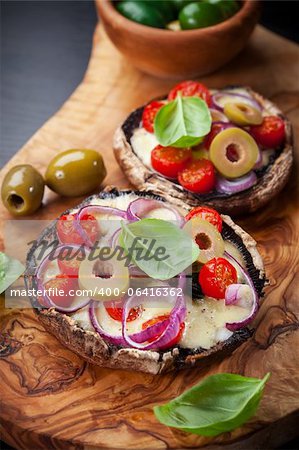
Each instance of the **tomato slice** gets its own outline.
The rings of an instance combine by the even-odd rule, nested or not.
[[[204,294],[210,297],[217,299],[224,299],[225,295],[225,291],[228,286],[237,282],[237,272],[234,266],[228,261],[224,258],[214,258],[203,265],[199,273],[199,283],[201,287]]]
[[[198,217],[208,221],[210,223],[215,226],[220,233],[221,233],[222,229],[222,219],[219,213],[215,210],[211,208],[203,206],[199,206],[199,207],[194,208],[187,214],[185,218],[187,221],[195,217]]]
[[[57,222],[57,231],[58,237],[61,243],[68,244],[76,244],[80,245],[84,243],[82,237],[75,227],[74,222],[76,219],[74,214],[66,214],[61,216]],[[92,243],[96,241],[99,235],[99,226],[97,221],[93,215],[89,214],[85,214],[80,221],[82,228],[84,229]]]
[[[122,322],[122,317],[123,313],[122,302],[115,302],[111,303],[111,301],[109,304],[105,304],[105,307],[107,312],[111,318],[117,321]],[[133,308],[132,307],[127,318],[127,322],[131,322],[137,319],[142,313],[142,309],[141,305]]]
[[[263,120],[262,125],[252,126],[250,128],[250,132],[257,142],[259,144],[264,147],[269,148],[277,148],[282,144],[285,139],[285,123],[280,117],[276,116],[266,116]]]
[[[161,101],[152,101],[152,102],[145,106],[144,111],[143,109],[142,119],[143,127],[149,132],[153,133],[154,131],[154,121],[157,113],[165,103]]]
[[[179,92],[182,97],[197,96],[204,100],[210,107],[212,103],[211,95],[208,89],[204,84],[194,81],[183,81],[175,86],[169,93],[168,98],[169,101],[174,100],[177,96]]]
[[[181,339],[185,328],[185,324],[186,323],[182,322],[178,333],[167,345],[160,347],[159,348],[159,349],[163,349],[172,347],[176,345]],[[163,314],[165,315],[158,316],[154,318],[150,319],[142,324],[142,329],[144,330],[150,326],[154,325],[159,322],[168,319],[169,315],[167,314]],[[156,340],[163,333],[161,333],[147,341],[150,343]]]
[[[214,188],[216,180],[214,165],[213,166],[212,162],[206,159],[201,159],[199,160],[194,160],[190,162],[186,165],[185,169],[181,171],[178,175],[178,180],[181,185],[186,189],[192,192],[201,194],[209,192]]]
[[[63,307],[67,307],[71,305],[74,297],[69,295],[69,291],[74,288],[76,283],[74,279],[69,277],[65,274],[59,274],[54,278],[47,281],[44,285],[44,289],[48,291],[47,293],[48,295],[55,305]]]
[[[192,157],[192,153],[191,149],[184,149],[172,147],[165,147],[158,145],[152,150],[151,155],[151,159],[152,167],[158,172],[167,177],[172,178],[177,178],[179,172],[183,170],[186,166],[188,162]]]
[[[61,273],[66,274],[68,277],[73,278],[77,278],[80,265],[82,261],[80,259],[80,255],[76,255],[77,251],[73,251],[74,255],[70,255],[68,258],[58,259],[58,265]]]

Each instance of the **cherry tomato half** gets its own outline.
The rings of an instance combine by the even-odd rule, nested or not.
[[[65,214],[58,219],[57,226],[57,231],[58,237],[61,243],[68,244],[76,244],[80,245],[84,243],[83,238],[74,226],[75,216],[74,214]],[[93,243],[97,240],[99,233],[99,227],[98,223],[93,215],[87,214],[82,217],[80,223],[81,225]]]
[[[154,131],[154,121],[157,113],[161,108],[165,104],[161,101],[152,101],[152,102],[145,106],[144,111],[143,109],[142,119],[143,127],[149,132],[153,133]]]
[[[158,172],[167,177],[172,178],[177,178],[179,172],[183,170],[188,162],[192,158],[192,153],[191,149],[184,149],[172,147],[165,147],[158,145],[152,150],[151,155],[151,159],[152,167]]]
[[[228,286],[237,282],[237,272],[234,266],[228,261],[224,258],[218,257],[220,258],[214,258],[203,265],[199,273],[199,283],[201,287],[204,294],[210,297],[217,299],[223,299],[225,296],[225,291]]]
[[[262,124],[260,125],[250,127],[250,132],[257,142],[259,144],[264,147],[269,148],[276,148],[280,146],[283,142],[285,138],[285,126],[284,122],[280,117],[274,116],[266,116],[263,120]]]
[[[163,349],[172,347],[174,346],[180,341],[185,328],[185,324],[186,323],[182,322],[178,333],[167,345],[160,347],[159,348],[159,349]],[[164,315],[158,316],[147,321],[142,324],[142,329],[144,330],[150,326],[152,326],[161,321],[168,319],[169,315],[165,314]],[[162,333],[148,340],[148,342],[152,342],[156,340]]]
[[[62,257],[58,259],[58,265],[61,273],[62,273],[71,278],[77,278],[80,265],[82,261],[81,262],[80,254],[77,254],[77,250],[75,250],[75,251],[65,257]]]
[[[222,219],[219,213],[215,210],[211,208],[203,206],[199,206],[194,208],[187,214],[185,218],[187,221],[195,217],[198,217],[208,221],[210,223],[215,226],[220,233],[221,233],[222,229]]]
[[[73,296],[68,295],[70,290],[73,289],[76,283],[74,279],[69,277],[65,274],[59,274],[54,278],[47,281],[44,285],[44,289],[46,290],[49,297],[53,302],[56,306],[66,307],[70,306],[73,300]],[[61,296],[59,292],[59,291],[63,291]]]
[[[183,81],[175,86],[171,90],[168,95],[168,101],[174,100],[177,96],[180,91],[181,97],[197,96],[204,100],[208,106],[211,106],[212,101],[210,92],[206,86],[198,82],[194,81]]]
[[[117,321],[122,322],[122,317],[123,313],[122,302],[115,302],[111,303],[111,301],[109,304],[105,304],[105,307],[107,312],[111,318]],[[140,316],[142,312],[142,307],[140,306],[136,306],[138,307],[131,308],[131,309],[127,318],[127,322],[131,322],[135,320]]]
[[[178,175],[178,180],[181,185],[186,189],[192,192],[201,194],[209,192],[214,188],[216,180],[214,165],[213,166],[212,162],[206,159],[201,159],[199,160],[194,160],[187,164],[185,168]]]

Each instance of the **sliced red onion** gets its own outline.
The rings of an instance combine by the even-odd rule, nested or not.
[[[257,177],[254,171],[252,171],[242,177],[233,180],[229,180],[219,175],[217,177],[216,185],[215,187],[217,192],[221,193],[230,194],[234,194],[248,189],[255,185],[257,181]]]
[[[224,254],[227,259],[232,263],[237,265],[244,278],[246,282],[246,285],[235,284],[231,287],[227,288],[225,295],[225,304],[229,305],[232,304],[246,308],[250,307],[250,312],[249,310],[248,316],[238,322],[226,323],[226,328],[230,330],[230,331],[234,331],[244,327],[250,323],[253,319],[258,311],[259,301],[258,295],[256,291],[252,280],[250,276],[247,272],[234,257],[229,254],[230,253],[225,252]],[[246,289],[246,299],[244,296],[244,289]],[[245,285],[249,286],[246,288],[240,287]],[[251,295],[250,297],[248,289],[250,290]]]
[[[229,120],[224,113],[216,109],[212,108],[211,107],[210,111],[213,123],[218,122],[228,123],[229,121]]]
[[[129,314],[130,309],[140,304],[140,298],[135,295],[126,300],[123,310],[122,332],[125,340],[128,346],[142,350],[146,350],[166,348],[171,341],[176,337],[179,332],[181,324],[186,317],[187,309],[184,295],[178,295],[174,305],[167,320],[160,322],[162,328],[162,332],[157,333],[157,330],[153,330],[154,325],[143,331],[143,336],[133,336],[129,336],[126,329],[127,318]],[[178,288],[183,290],[186,280],[184,274],[181,274],[179,278]],[[147,340],[157,337],[153,342],[145,343]],[[149,301],[148,296],[145,301]],[[156,301],[160,300],[159,296]],[[147,336],[146,332],[150,333]],[[147,339],[144,339],[145,335]]]
[[[89,312],[90,319],[92,324],[94,328],[99,334],[102,338],[115,345],[119,345],[125,347],[131,347],[128,343],[123,334],[119,335],[112,335],[105,330],[100,324],[97,317],[96,310],[98,306],[98,302],[92,301],[90,305]],[[157,335],[163,332],[167,324],[168,320],[157,322],[157,323],[149,327],[145,330],[135,333],[129,336],[132,341],[138,343],[144,342],[155,337]],[[143,296],[136,296],[135,308],[141,304],[145,304],[149,299]],[[153,299],[150,300],[153,301]]]
[[[96,313],[97,303],[96,301],[92,301],[90,304],[89,313],[90,320],[96,332],[105,340],[115,345],[125,346],[127,344],[126,343],[122,335],[112,335],[104,330],[104,329],[100,324],[98,321]]]
[[[254,169],[258,169],[262,167],[263,165],[263,158],[261,150],[258,151],[258,156],[256,162],[254,166]]]
[[[181,227],[185,222],[184,218],[180,215],[176,209],[158,200],[142,198],[140,198],[131,202],[128,207],[127,212],[127,216],[128,220],[132,221],[136,221],[141,219],[146,218],[148,213],[156,209],[164,208],[170,211],[174,214],[174,220],[178,222]]]
[[[260,104],[254,99],[248,95],[241,94],[239,93],[235,93],[228,91],[222,91],[215,93],[212,97],[213,105],[218,109],[222,111],[224,107],[227,103],[244,103],[249,105],[255,108],[256,109],[260,110],[262,109]]]
[[[84,243],[90,247],[92,247],[93,243],[90,239],[86,232],[81,225],[80,222],[83,216],[89,214],[94,215],[101,214],[105,214],[108,216],[117,216],[122,219],[126,219],[127,215],[126,211],[120,210],[121,209],[106,206],[94,205],[83,206],[78,212],[77,211],[75,225],[78,232],[82,238]]]
[[[109,240],[109,245],[110,243],[111,248],[115,248],[118,244],[118,240],[120,236],[120,234],[122,230],[121,228],[118,228],[112,235]]]
[[[251,309],[253,305],[253,299],[252,290],[250,286],[246,284],[232,284],[227,287],[225,294],[225,305],[236,305],[246,309]]]
[[[154,338],[158,335],[165,331],[169,324],[171,315],[175,313],[175,314],[181,323],[184,319],[186,314],[186,307],[184,297],[178,299],[177,297],[175,305],[170,314],[169,318],[163,321],[157,323],[139,332],[129,335],[126,333],[126,320],[123,319],[122,328],[122,335],[112,335],[105,330],[100,324],[97,318],[96,309],[99,302],[92,301],[90,305],[89,312],[91,322],[94,328],[100,335],[103,339],[117,346],[132,347],[128,341],[131,340],[134,348],[139,348],[147,346],[140,344]],[[150,303],[154,301],[152,297],[135,295],[124,300],[123,313],[123,318],[128,316],[130,309],[150,301]],[[178,288],[184,289],[186,280],[184,274],[180,274],[179,279]],[[158,282],[161,284],[156,288],[169,287],[168,283]],[[156,301],[160,301],[161,297],[156,297]],[[155,347],[150,348],[157,348],[157,339],[155,342]],[[152,285],[151,288],[155,289]],[[166,341],[166,337],[163,341]],[[177,335],[176,333],[173,337]],[[167,342],[171,340],[170,338]]]
[[[44,304],[46,308],[55,308],[57,311],[65,313],[72,313],[88,305],[90,301],[90,298],[84,298],[78,299],[78,296],[76,299],[71,305],[64,307],[60,305],[56,305],[46,291],[43,280],[45,271],[46,271],[49,264],[59,255],[60,251],[71,248],[75,251],[83,250],[81,245],[62,244],[55,248],[54,252],[50,252],[42,261],[35,273],[36,281],[37,279],[38,290],[41,290],[43,293],[42,298]]]

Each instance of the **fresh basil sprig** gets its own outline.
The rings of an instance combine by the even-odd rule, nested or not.
[[[188,234],[180,228],[174,223],[163,220],[146,218],[129,224],[122,223],[122,231],[119,239],[119,243],[131,257],[135,264],[149,276],[154,279],[165,280],[169,279],[179,274],[192,264],[198,258],[199,252],[199,248]],[[147,254],[147,259],[142,258]],[[164,254],[161,253],[164,248]]]
[[[262,379],[253,378],[227,373],[210,375],[200,383],[166,404],[154,407],[154,412],[157,419],[162,423],[170,427],[174,427],[190,433],[206,436],[215,436],[224,432],[230,431],[240,426],[255,414],[262,396],[263,390],[266,383],[270,376],[270,372]]]
[[[9,257],[1,251],[0,254],[0,294],[6,290],[12,283],[18,279],[20,275],[24,272],[25,268],[23,264],[22,264],[17,260]]]
[[[172,146],[181,148],[190,147],[198,144],[204,136],[208,134],[211,128],[211,117],[209,109],[205,101],[198,97],[182,97],[178,95],[175,100],[168,103],[159,110],[155,118],[154,125],[154,133],[159,143],[164,146]]]

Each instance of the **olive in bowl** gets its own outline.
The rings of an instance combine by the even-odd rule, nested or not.
[[[108,36],[119,51],[126,57],[128,62],[145,72],[156,76],[169,79],[190,78],[210,73],[220,68],[240,52],[248,40],[259,18],[260,10],[260,5],[258,1],[245,0],[238,3],[238,11],[226,19],[213,25],[194,29],[188,29],[176,32],[169,29],[156,28],[133,21],[122,15],[115,7],[115,3],[108,0],[95,0],[101,21]],[[175,13],[177,18],[182,13],[183,9],[191,7],[192,3],[187,3],[181,11]]]
[[[4,178],[1,189],[1,195],[3,203],[10,213],[17,216],[22,216],[29,215],[36,211],[41,205],[44,192],[44,186],[45,184],[42,176],[35,168],[30,165],[25,164],[15,166],[8,172]]]

